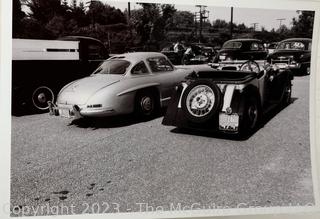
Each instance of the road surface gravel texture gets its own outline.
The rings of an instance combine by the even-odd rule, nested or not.
[[[145,122],[132,119],[132,115],[104,119],[74,122],[60,117],[51,117],[47,114],[30,115],[12,118],[11,194],[11,215],[78,214],[93,213],[135,212],[146,211],[233,208],[284,206],[301,206],[314,204],[311,171],[309,131],[309,76],[295,77],[293,85],[293,103],[270,116],[264,126],[246,140],[230,139],[215,135],[180,132],[175,128],[161,125],[162,117]]]

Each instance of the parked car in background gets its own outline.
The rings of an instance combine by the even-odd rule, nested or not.
[[[254,131],[258,126],[263,115],[270,110],[280,105],[284,106],[290,104],[291,100],[291,91],[293,75],[287,67],[282,66],[282,68],[262,62],[257,62],[249,60],[245,62],[234,61],[227,64],[221,64],[218,68],[204,71],[196,71],[189,75],[176,89],[173,94],[171,104],[168,106],[167,111],[162,123],[169,126],[175,126],[179,128],[195,129],[205,131],[218,131],[242,136],[246,136]]]
[[[69,36],[54,40],[12,39],[12,60],[12,110],[14,114],[23,113],[27,111],[38,112],[43,112],[47,111],[49,107],[47,103],[49,101],[54,102],[60,89],[69,82],[89,75],[101,62],[109,57],[108,53],[104,45],[99,40],[87,37],[77,36]]]
[[[267,59],[271,64],[279,65],[288,65],[290,69],[296,74],[305,74],[309,75],[310,73],[311,50],[312,46],[312,40],[308,38],[291,38],[282,41],[279,43],[274,53],[270,54]]]
[[[270,54],[274,52],[278,44],[277,42],[271,42],[273,43],[269,43],[267,46],[268,55],[269,54]]]
[[[189,74],[192,70],[174,67],[164,54],[152,52],[135,52],[116,55],[103,62],[90,76],[72,82],[62,88],[55,103],[50,102],[50,114],[76,119],[84,117],[100,117],[127,114],[134,112],[143,117],[152,117],[159,108],[167,105],[171,98],[171,95],[174,87]]]
[[[208,46],[201,44],[193,44],[189,46],[184,54],[182,64],[187,65],[192,65],[205,64],[211,62],[213,62],[212,61],[216,54],[216,52],[213,47]]]
[[[182,63],[183,57],[186,50],[186,46],[180,43],[177,44],[173,43],[163,48],[161,51],[162,54],[166,55],[171,62],[172,64],[177,65],[181,65]]]
[[[222,47],[218,52],[213,62],[217,63],[225,61],[240,60],[265,60],[267,57],[267,52],[261,40],[255,39],[234,39],[225,42]]]

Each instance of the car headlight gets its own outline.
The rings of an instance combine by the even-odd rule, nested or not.
[[[259,65],[256,62],[252,61],[248,61],[244,63],[243,63],[240,68],[240,71],[247,71],[259,73],[260,71]]]

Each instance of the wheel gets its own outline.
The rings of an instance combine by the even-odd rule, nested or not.
[[[186,117],[191,121],[197,123],[201,123],[207,121],[217,112],[221,105],[221,94],[220,90],[217,85],[209,81],[205,80],[198,80],[193,82],[188,86],[183,94],[181,104],[182,109]]]
[[[240,123],[239,131],[240,135],[245,136],[253,132],[257,126],[260,120],[261,116],[261,107],[259,103],[258,98],[254,95],[244,95],[244,98],[241,100],[244,101],[244,105],[242,115],[242,120]]]
[[[155,115],[156,112],[158,107],[158,102],[155,100],[157,99],[156,96],[153,91],[147,90],[137,93],[135,101],[135,111],[138,116],[145,118],[149,118]]]
[[[40,86],[35,89],[32,94],[32,103],[33,109],[35,109],[37,111],[46,111],[49,109],[48,102],[49,101],[54,102],[54,94],[52,90],[48,87],[44,86]]]
[[[285,86],[284,86],[281,98],[281,104],[284,106],[286,106],[290,104],[291,102],[292,88],[291,81],[287,81],[289,82],[286,82]]]

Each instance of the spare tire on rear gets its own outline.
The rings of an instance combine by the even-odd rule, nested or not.
[[[198,80],[191,83],[186,89],[183,94],[181,104],[182,109],[185,115],[189,121],[197,123],[202,123],[207,121],[220,109],[221,105],[221,94],[220,90],[218,86],[212,82],[207,80]]]

